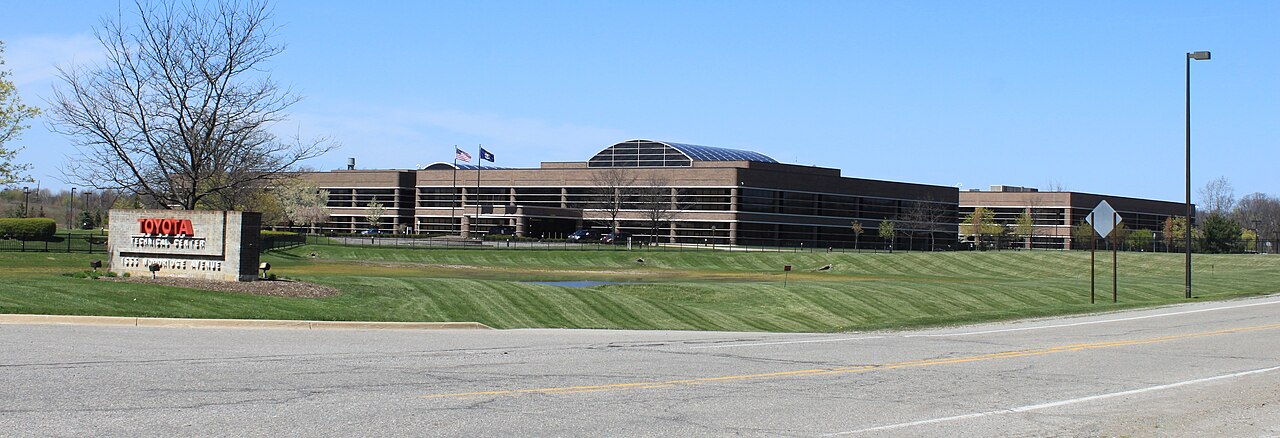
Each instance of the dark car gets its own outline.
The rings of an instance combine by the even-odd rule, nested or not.
[[[588,229],[580,229],[567,236],[567,240],[573,242],[598,242],[601,236],[599,231]]]
[[[494,226],[489,228],[488,233],[490,235],[515,235],[515,228],[510,226]]]
[[[624,244],[631,240],[632,234],[623,232],[619,232],[617,233],[610,233],[606,234],[601,237],[601,243],[606,244]]]

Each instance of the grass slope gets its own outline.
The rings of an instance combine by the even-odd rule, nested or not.
[[[267,254],[276,274],[331,285],[344,293],[325,299],[293,299],[206,292],[167,287],[73,279],[59,274],[76,270],[102,255],[23,253],[0,253],[0,313],[30,313],[231,318],[399,321],[476,321],[500,328],[547,327],[771,331],[838,331],[914,327],[1078,313],[1181,302],[1183,293],[1182,255],[1132,253],[1120,254],[1120,304],[1111,304],[1111,257],[1098,257],[1098,304],[1089,304],[1089,253],[1077,252],[896,253],[892,254],[682,252],[630,251],[443,250],[306,246]],[[1280,257],[1251,255],[1197,255],[1195,276],[1197,297],[1215,299],[1272,293],[1280,281]],[[580,280],[586,279],[628,282],[580,289],[525,283],[534,280]],[[784,287],[781,266],[795,266]],[[831,270],[816,271],[829,263]]]

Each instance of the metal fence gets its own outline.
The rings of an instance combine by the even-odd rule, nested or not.
[[[107,253],[107,234],[102,232],[91,234],[65,232],[63,233],[56,233],[52,236],[8,235],[0,237],[0,251],[29,252],[27,251],[42,252],[85,253]]]
[[[946,242],[925,238],[899,238],[894,241],[834,242],[829,243],[819,240],[757,242],[752,245],[729,245],[713,238],[700,243],[651,243],[638,239],[612,244],[554,239],[533,239],[504,236],[488,236],[483,239],[465,239],[455,236],[435,236],[388,234],[365,235],[357,234],[319,234],[263,232],[261,250],[266,251],[305,245],[324,245],[424,249],[505,249],[603,251],[649,250],[654,251],[696,251],[711,250],[745,252],[795,252],[882,253],[888,252],[1065,250],[1061,247],[1042,248],[1031,245],[1021,239],[1001,239],[983,242],[979,245],[973,242]],[[50,236],[0,236],[0,251],[15,252],[107,253],[107,235],[104,231],[91,234],[64,232]],[[1226,242],[1211,246],[1199,241],[1193,242],[1193,253],[1252,253],[1275,254],[1280,246],[1280,239],[1251,239]],[[1181,241],[1157,241],[1140,243],[1125,241],[1118,242],[1120,251],[1177,253],[1185,251]],[[1114,241],[1098,239],[1094,248],[1100,251],[1111,251]],[[1074,241],[1069,249],[1088,251],[1091,247],[1090,241]]]
[[[902,251],[882,242],[867,242],[843,247],[823,246],[811,241],[783,242],[773,245],[729,245],[710,239],[703,243],[652,243],[633,238],[627,241],[611,244],[563,239],[534,239],[503,236],[488,236],[482,239],[466,239],[455,236],[429,236],[386,234],[371,235],[347,234],[300,234],[296,235],[263,236],[263,250],[291,247],[301,245],[322,245],[423,249],[472,249],[476,250],[493,249],[559,250],[580,251],[619,251],[638,250],[669,251],[691,251],[714,250],[746,252],[879,252]]]

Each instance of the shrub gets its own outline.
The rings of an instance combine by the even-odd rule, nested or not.
[[[12,236],[26,240],[46,240],[54,236],[56,229],[56,223],[54,219],[50,218],[0,218],[0,235],[8,236]]]

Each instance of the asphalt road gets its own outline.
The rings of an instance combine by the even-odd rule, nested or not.
[[[160,435],[294,436],[298,435],[563,436],[987,436],[997,435],[1280,436],[1280,296],[1248,300],[1192,304],[1135,312],[923,331],[840,334],[786,334],[560,330],[464,331],[244,329],[200,329],[0,324],[0,433],[7,436]]]

